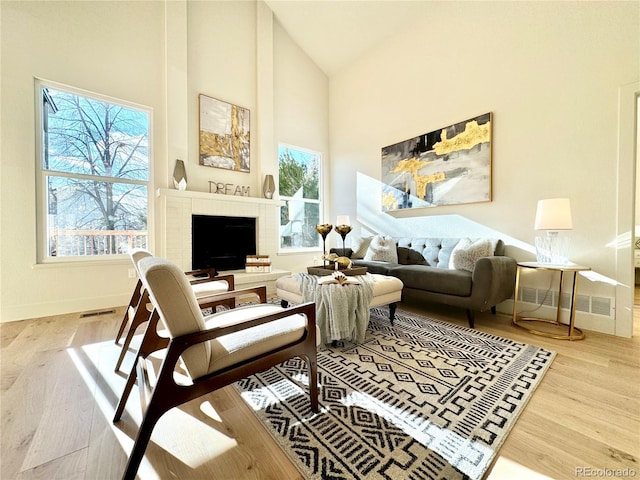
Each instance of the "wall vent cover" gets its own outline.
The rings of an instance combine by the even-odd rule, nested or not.
[[[539,306],[557,307],[560,300],[560,308],[568,311],[571,307],[570,301],[571,297],[569,292],[562,292],[562,298],[559,298],[557,291],[550,291],[547,289],[538,289],[526,287],[521,287],[518,302],[523,302],[540,305]],[[607,297],[591,296],[578,294],[575,299],[576,305],[576,311],[581,312],[605,316],[613,318],[615,314],[615,299],[611,297]]]

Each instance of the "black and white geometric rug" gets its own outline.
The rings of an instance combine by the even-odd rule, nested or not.
[[[306,479],[480,479],[489,467],[498,450],[553,360],[555,352],[398,310],[394,326],[390,325],[387,309],[373,308],[365,343],[323,349],[318,352],[320,413],[310,412],[306,363],[299,359],[293,359],[267,371],[240,381],[235,386]]]

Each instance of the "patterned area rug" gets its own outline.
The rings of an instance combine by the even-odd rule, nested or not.
[[[318,351],[320,398],[320,413],[314,414],[310,410],[306,364],[302,360],[293,359],[267,371],[238,382],[235,386],[306,479],[480,479],[487,470],[504,440],[553,360],[555,353],[532,346],[398,310],[394,326],[390,325],[387,309],[373,308],[366,341],[358,346],[347,343]]]

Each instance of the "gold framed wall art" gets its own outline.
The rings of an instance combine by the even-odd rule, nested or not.
[[[492,113],[487,113],[383,148],[381,149],[382,169],[381,175],[382,191],[382,211],[491,201]]]
[[[250,110],[201,94],[199,98],[199,161],[201,165],[243,172],[250,172]]]

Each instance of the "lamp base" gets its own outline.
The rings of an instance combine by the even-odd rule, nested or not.
[[[536,254],[536,261],[539,263],[546,264],[565,265],[569,263],[568,257],[569,247],[569,238],[556,235],[548,235],[546,236],[539,236],[535,238]]]

